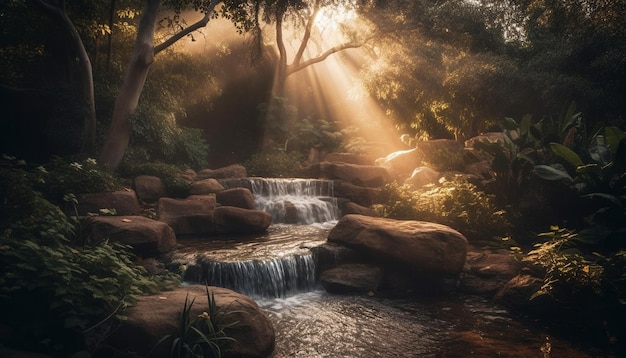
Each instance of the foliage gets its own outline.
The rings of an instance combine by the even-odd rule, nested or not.
[[[155,176],[161,178],[166,188],[168,194],[172,197],[184,197],[188,196],[191,185],[191,183],[180,176],[182,170],[183,169],[173,164],[169,164],[161,162],[152,162],[135,165],[127,164],[120,169],[121,175],[131,178],[141,175]]]
[[[234,326],[238,323],[235,322],[225,325],[222,321],[225,315],[217,305],[215,301],[214,293],[209,291],[208,285],[206,288],[207,304],[207,311],[203,311],[203,313],[192,319],[191,314],[192,307],[195,301],[195,297],[189,302],[189,294],[186,296],[183,308],[180,314],[176,333],[163,337],[157,344],[157,346],[162,343],[171,340],[170,357],[175,358],[206,357],[221,357],[223,345],[228,341],[234,341],[234,339],[227,336],[224,330]]]
[[[64,196],[70,194],[80,194],[104,192],[109,192],[121,189],[122,185],[122,181],[113,174],[101,169],[94,158],[90,158],[80,161],[69,162],[62,158],[58,157],[53,157],[49,163],[37,168],[34,179],[36,183],[35,188],[43,193],[45,197],[55,203],[60,204]]]
[[[531,298],[546,294],[552,295],[556,297],[569,299],[582,291],[587,294],[600,294],[603,274],[603,267],[599,265],[597,257],[593,260],[585,256],[580,250],[576,249],[575,240],[577,234],[564,228],[552,227],[550,232],[538,234],[540,238],[546,239],[546,241],[536,244],[534,249],[522,260],[539,266],[545,271],[544,282],[540,290],[534,293]]]
[[[281,177],[285,178],[296,177],[304,157],[297,153],[293,152],[289,153],[279,150],[272,150],[254,154],[248,160],[243,163],[249,176],[270,177]]]
[[[480,191],[472,184],[460,179],[456,179],[449,181],[445,181],[438,185],[428,185],[416,190],[407,185],[387,184],[383,189],[380,196],[385,204],[379,210],[383,216],[397,219],[431,221],[449,226],[462,233],[473,243],[487,245],[499,244],[503,243],[502,238],[508,234],[510,227],[505,211],[499,209],[494,202],[494,198]]]
[[[58,356],[67,356],[79,350],[92,349],[97,345],[113,319],[123,319],[124,308],[133,302],[137,295],[156,292],[174,279],[171,274],[160,277],[150,277],[144,268],[136,264],[128,246],[104,240],[96,243],[83,236],[89,231],[90,220],[67,217],[62,211],[33,189],[33,182],[40,179],[41,172],[29,173],[26,166],[2,162],[0,179],[0,210],[3,214],[0,228],[0,321],[16,328],[16,336],[12,344]],[[65,165],[60,165],[64,170],[68,170]]]

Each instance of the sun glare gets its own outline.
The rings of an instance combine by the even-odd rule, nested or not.
[[[320,31],[329,30],[333,31],[338,29],[340,25],[351,21],[356,19],[357,15],[354,9],[349,9],[342,5],[331,7],[325,7],[321,9],[317,16],[315,21],[315,25]]]

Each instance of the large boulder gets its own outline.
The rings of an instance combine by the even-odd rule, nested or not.
[[[380,216],[376,210],[372,208],[363,206],[350,201],[347,201],[340,204],[342,215],[355,214],[378,217]]]
[[[136,255],[142,257],[153,257],[171,251],[177,244],[175,233],[167,224],[141,216],[98,216],[91,218],[92,224],[90,227],[92,238],[98,240],[107,239],[125,244],[131,246]]]
[[[84,216],[90,213],[99,213],[101,209],[108,209],[115,210],[115,215],[140,215],[141,209],[135,191],[131,190],[119,190],[121,191],[85,194],[79,195],[76,207],[79,215]]]
[[[202,234],[210,234],[214,233],[213,214],[216,207],[216,203],[215,196],[211,195],[202,196],[203,200],[197,200],[198,196],[196,196],[192,199],[184,199],[162,198],[157,202],[157,219],[167,224],[174,230],[177,235]]]
[[[166,196],[166,187],[161,178],[154,176],[145,175],[141,175],[134,179],[134,185],[137,196],[139,199],[147,203],[152,203],[156,202],[160,198]]]
[[[342,217],[328,235],[328,241],[348,246],[373,258],[389,264],[398,264],[418,271],[436,275],[457,276],[462,270],[465,263],[467,251],[467,239],[460,233],[447,226],[433,223],[417,221],[405,221],[350,214]]]
[[[225,206],[232,206],[252,210],[256,209],[256,204],[254,196],[250,190],[246,188],[234,188],[221,191],[216,194],[216,199],[219,204]]]
[[[156,345],[165,336],[175,334],[179,328],[180,315],[186,300],[194,300],[189,316],[192,321],[204,312],[208,311],[206,291],[206,286],[191,285],[178,288],[172,291],[162,292],[156,295],[138,297],[137,303],[126,311],[128,318],[122,322],[120,326],[112,332],[111,336],[107,339],[107,343],[120,351],[133,352],[141,356],[149,356],[154,358],[165,357],[170,357],[170,347],[175,336]],[[216,304],[225,326],[233,325],[225,329],[227,336],[234,338],[234,342],[229,341],[223,351],[222,357],[253,358],[260,358],[267,357],[273,352],[275,344],[275,334],[273,326],[266,313],[250,298],[225,288],[209,287],[209,292],[214,295]]]
[[[190,187],[190,195],[203,195],[214,194],[224,190],[224,187],[219,183],[217,179],[211,178],[206,179],[193,182]]]
[[[238,164],[234,164],[229,166],[216,169],[204,169],[198,172],[196,176],[197,180],[202,180],[210,178],[219,179],[239,178],[243,178],[247,177],[247,173],[246,168]]]
[[[259,210],[252,210],[228,206],[220,206],[215,209],[214,216],[215,229],[216,233],[230,233],[237,234],[260,233],[265,232],[271,223],[272,219],[271,215],[269,213]]]

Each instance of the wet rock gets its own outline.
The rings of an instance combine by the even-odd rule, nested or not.
[[[514,277],[505,284],[494,296],[494,300],[498,303],[510,308],[521,311],[543,314],[555,313],[561,309],[556,301],[549,295],[542,295],[531,299],[534,293],[540,290],[544,283],[542,279],[526,274],[521,274]]]
[[[381,190],[382,189],[376,188],[372,188],[359,186],[346,182],[340,181],[336,181],[334,186],[335,196],[344,198],[348,199],[353,202],[366,207],[378,202]]]
[[[472,294],[489,295],[493,295],[515,276],[517,276],[522,268],[522,263],[510,252],[506,250],[495,252],[488,251],[482,252],[468,252],[467,259],[460,283],[459,290]]]
[[[134,352],[140,356],[161,357],[169,357],[172,340],[166,340],[157,346],[158,341],[167,335],[176,334],[182,309],[187,296],[195,300],[190,313],[190,319],[194,319],[204,311],[208,311],[206,291],[205,286],[191,285],[178,288],[171,291],[162,292],[156,295],[138,297],[136,305],[127,309],[128,319],[120,322],[120,327],[113,331],[106,342],[121,351]],[[225,288],[209,287],[209,291],[214,294],[216,303],[223,315],[222,321],[225,326],[233,324],[230,328],[224,329],[227,335],[235,339],[235,342],[228,342],[222,353],[222,357],[253,358],[259,358],[268,357],[274,349],[275,343],[275,335],[274,328],[266,313],[250,298]]]
[[[141,216],[98,216],[91,218],[93,224],[89,226],[92,239],[99,240],[107,239],[125,244],[131,246],[136,255],[142,257],[154,257],[172,250],[176,245],[176,237],[174,231],[167,224]]]
[[[237,234],[260,233],[265,232],[271,223],[272,219],[271,215],[261,210],[251,210],[228,206],[222,206],[215,209],[214,215],[215,231],[217,233],[232,233]]]
[[[138,198],[143,201],[147,203],[152,203],[156,202],[160,198],[166,196],[166,187],[161,178],[154,176],[145,175],[141,175],[134,179],[134,187]]]
[[[215,194],[225,189],[217,180],[218,179],[210,178],[193,182],[190,187],[190,195],[200,195]]]
[[[207,196],[202,200],[163,198],[157,202],[157,219],[169,225],[175,231],[176,235],[203,234],[211,234],[215,231],[213,223],[213,213],[216,207],[215,196]]]
[[[395,264],[404,265],[412,269],[419,270],[433,274],[452,275],[458,275],[463,268],[465,262],[467,250],[467,240],[462,234],[445,225],[418,221],[405,221],[356,215],[347,215],[342,217],[328,235],[328,241],[348,246],[369,256]]]
[[[84,216],[89,214],[87,213],[99,213],[101,209],[114,209],[116,215],[140,215],[141,209],[135,191],[131,190],[121,190],[121,191],[87,194],[83,194],[78,197],[78,203],[76,207],[78,214]]]
[[[231,188],[233,189],[228,189],[217,192],[216,199],[218,203],[224,206],[231,206],[240,208],[253,210],[256,209],[255,199],[252,193],[249,189],[245,188]]]
[[[377,291],[380,285],[382,277],[382,272],[379,267],[363,264],[346,264],[324,271],[320,277],[320,282],[326,291],[330,293],[344,294],[351,293],[367,293],[371,291]]]

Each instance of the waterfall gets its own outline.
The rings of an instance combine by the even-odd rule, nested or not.
[[[225,188],[244,187],[249,189],[255,197],[257,209],[265,211],[272,215],[272,224],[293,224],[306,225],[336,221],[339,216],[337,201],[334,197],[333,182],[329,180],[309,179],[248,178],[247,178],[241,179],[225,179],[219,181]]]
[[[246,261],[206,261],[196,266],[189,267],[184,274],[184,280],[190,282],[205,282],[213,286],[228,288],[247,295],[259,297],[283,297],[300,292],[312,291],[316,284],[314,257],[310,254],[296,255],[270,259]]]

